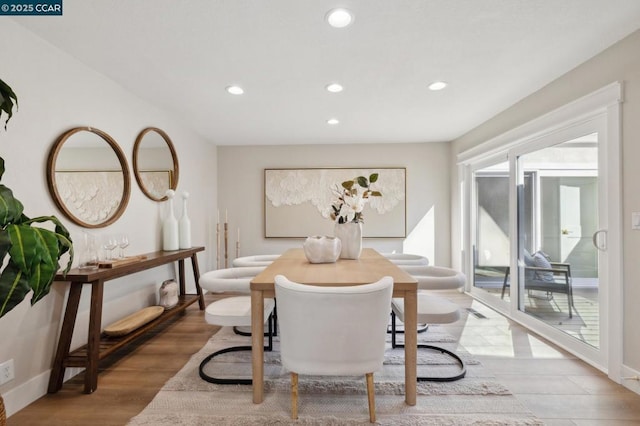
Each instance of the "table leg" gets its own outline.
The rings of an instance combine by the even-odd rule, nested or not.
[[[88,337],[87,350],[87,362],[85,374],[84,393],[90,394],[97,389],[99,356],[100,348],[101,322],[103,298],[103,290],[104,284],[102,280],[92,283]]]
[[[253,403],[258,404],[263,402],[264,374],[264,361],[263,357],[264,333],[264,323],[263,318],[264,306],[263,291],[259,290],[251,290],[251,313],[252,335],[252,377]]]
[[[405,400],[408,405],[416,405],[417,381],[417,290],[409,290],[405,292],[404,299],[405,318],[404,325],[405,351]]]
[[[65,372],[64,360],[68,356],[77,314],[83,284],[71,283],[67,303],[55,357],[49,381],[48,389],[48,393],[54,393],[60,390],[62,386]]]
[[[204,296],[201,288],[199,283],[200,275],[198,263],[197,258],[197,254],[195,253],[191,256],[192,270],[193,270],[196,289],[199,299],[199,306],[200,310],[205,310],[205,305]]]
[[[185,272],[184,259],[180,259],[178,262],[179,270],[179,279],[180,295],[185,295],[186,293],[186,287]]]

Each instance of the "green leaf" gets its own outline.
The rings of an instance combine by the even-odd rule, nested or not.
[[[382,193],[378,191],[371,191],[370,195],[373,196],[382,196]]]
[[[8,117],[5,122],[5,130],[6,130],[8,122],[12,116],[13,112],[13,103],[12,99],[15,100],[16,109],[18,106],[18,100],[16,95],[14,91],[4,81],[0,80],[0,117],[2,111],[6,112]]]
[[[0,180],[4,174],[5,170],[5,163],[3,158],[1,156],[0,159]]]
[[[11,241],[9,237],[8,233],[6,230],[2,229],[1,231],[0,229],[0,264],[2,263],[2,259],[4,259],[8,252],[11,246]]]
[[[364,188],[368,188],[369,184],[367,178],[363,176],[360,176],[356,178],[358,185],[359,185]]]
[[[377,181],[379,176],[379,174],[378,173],[374,173],[370,175],[369,179],[370,183],[373,183]]]
[[[41,253],[45,248],[41,243],[37,233],[33,228],[23,225],[9,225],[7,228],[12,245],[9,251],[12,260],[23,273],[29,274],[32,268],[32,265],[41,261]]]
[[[33,305],[49,293],[51,285],[54,279],[59,266],[57,262],[53,265],[42,263],[38,264],[32,271],[32,273],[29,279],[29,285],[34,293],[31,299],[31,305]]]
[[[14,197],[12,191],[4,185],[0,185],[0,227],[4,227],[8,224],[16,222],[21,217],[23,209],[23,204]]]
[[[353,187],[354,183],[354,181],[344,181],[346,182],[342,182],[342,187],[348,190],[349,190]]]
[[[9,261],[9,262],[0,275],[0,294],[3,298],[0,298],[0,318],[21,302],[29,292],[31,289],[28,282],[23,275],[19,268],[13,262]]]

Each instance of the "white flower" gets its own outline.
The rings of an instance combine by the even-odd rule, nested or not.
[[[338,199],[331,205],[332,211],[331,217],[339,223],[356,222],[363,222],[362,212],[366,203],[369,201],[369,197],[378,197],[382,195],[381,192],[370,190],[370,183],[377,181],[377,174],[372,174],[368,179],[362,176],[358,177],[351,181],[342,182],[342,189],[336,188],[335,192]]]

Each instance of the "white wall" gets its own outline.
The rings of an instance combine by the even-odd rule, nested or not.
[[[80,241],[83,229],[71,224],[56,208],[47,190],[45,171],[47,155],[53,143],[61,133],[75,126],[91,126],[109,133],[122,148],[131,167],[133,145],[138,133],[147,126],[156,126],[166,131],[175,145],[181,166],[178,191],[190,191],[189,207],[194,245],[211,247],[211,213],[216,209],[216,148],[190,130],[179,120],[134,96],[102,75],[88,68],[10,20],[3,20],[0,28],[1,78],[13,88],[19,98],[19,109],[9,123],[7,132],[0,128],[0,154],[6,161],[6,172],[2,180],[24,204],[27,216],[56,215],[69,227],[73,240]],[[31,308],[27,300],[0,319],[0,362],[14,359],[16,379],[0,387],[9,415],[45,393],[61,323],[67,286],[63,283],[54,283],[51,294]],[[94,231],[99,234],[114,233],[128,233],[131,243],[127,253],[140,254],[160,250],[160,219],[164,205],[145,198],[132,177],[131,197],[124,215],[111,226]],[[173,267],[167,266],[106,283],[103,326],[140,308],[156,302],[157,288],[163,280],[174,276]],[[86,342],[89,290],[85,285],[72,346],[76,347]],[[198,257],[201,271],[208,270],[216,254],[208,249]]]
[[[640,157],[640,40],[639,30],[583,64],[452,143],[452,168],[457,154],[505,132],[616,81],[622,81],[624,85],[624,102],[622,106],[622,173],[623,188],[611,188],[612,192],[622,190],[623,200],[623,247],[624,279],[623,283],[624,301],[623,311],[624,331],[624,341],[623,362],[630,373],[622,375],[636,374],[640,369],[640,322],[640,310],[636,308],[640,300],[640,264],[637,259],[640,248],[640,232],[630,230],[631,211],[640,211],[640,193],[636,185],[640,180],[640,169],[638,165]],[[454,219],[452,232],[454,264],[458,264],[460,249],[459,241],[460,231],[458,221]],[[457,218],[460,210],[456,184],[451,183],[454,190],[452,213]],[[640,386],[627,381],[628,386],[640,393]],[[457,182],[457,177],[454,172],[451,182]]]
[[[449,147],[447,143],[419,143],[415,144],[396,144],[272,146],[220,146],[218,150],[219,188],[219,202],[222,222],[227,209],[229,217],[229,263],[235,256],[235,243],[237,239],[237,227],[241,229],[241,256],[257,254],[279,253],[288,248],[302,246],[303,239],[264,239],[264,168],[358,167],[368,168],[383,167],[406,167],[407,191],[407,234],[411,236],[419,226],[427,237],[412,243],[428,247],[426,252],[432,263],[447,266],[450,261],[450,245],[449,232],[450,226]],[[365,239],[362,245],[387,252],[394,250],[403,252],[404,238],[392,239]],[[414,248],[406,251],[417,252]]]

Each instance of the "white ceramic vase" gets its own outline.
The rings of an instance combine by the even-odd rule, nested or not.
[[[191,240],[191,223],[187,211],[187,200],[189,196],[189,192],[183,192],[182,196],[183,198],[183,206],[182,215],[179,221],[179,249],[188,249],[192,247]]]
[[[167,190],[166,194],[168,198],[166,217],[163,222],[162,230],[163,234],[163,251],[173,251],[179,249],[179,239],[178,222],[175,217],[173,207],[173,202],[174,190]]]
[[[339,256],[341,251],[341,240],[335,237],[325,236],[311,236],[306,239],[303,245],[305,255],[310,263],[335,263]]]
[[[334,229],[334,235],[341,240],[341,246],[340,259],[359,259],[362,249],[362,223],[348,222],[341,224],[336,222]]]

